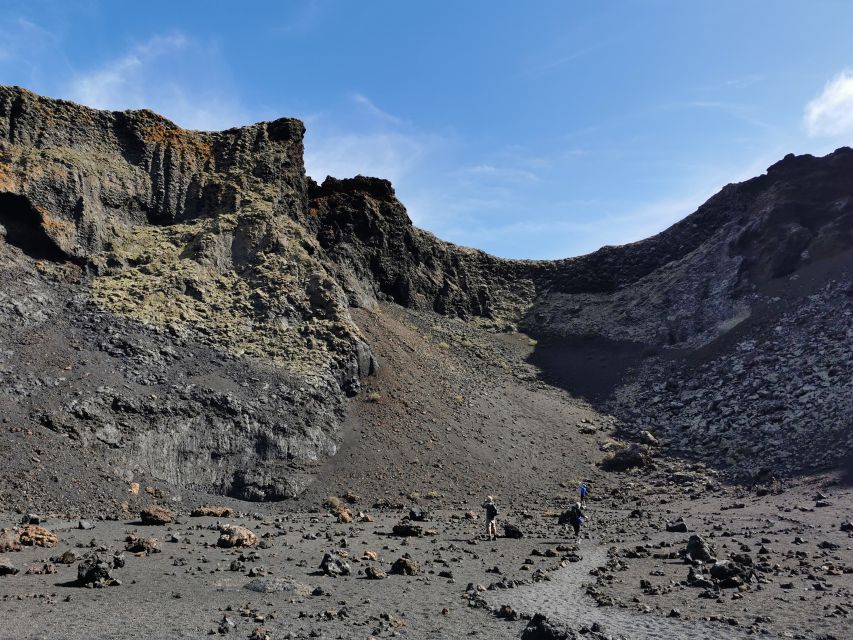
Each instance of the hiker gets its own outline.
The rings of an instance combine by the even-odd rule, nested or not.
[[[569,517],[569,523],[572,527],[574,531],[575,539],[579,541],[581,522],[582,524],[584,518],[581,502],[576,502],[571,508],[568,513]]]
[[[581,482],[578,485],[580,496],[580,503],[581,507],[585,506],[586,498],[589,490],[587,486]]]
[[[482,505],[485,510],[487,535],[487,540],[497,540],[497,529],[496,518],[498,514],[498,511],[492,496],[488,496]]]

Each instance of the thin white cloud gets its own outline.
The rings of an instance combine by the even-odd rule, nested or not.
[[[608,39],[577,50],[566,53],[551,53],[548,58],[532,64],[522,71],[522,75],[535,75],[551,71],[575,61],[610,45],[613,41]]]
[[[305,162],[308,175],[320,182],[327,176],[342,178],[360,174],[388,179],[395,183],[402,181],[438,143],[438,139],[427,135],[384,132],[354,134],[332,134],[326,135],[322,132],[309,132],[306,138]]]
[[[363,108],[368,114],[377,119],[391,124],[400,125],[403,121],[399,118],[381,109],[365,95],[356,92],[352,97],[353,102]]]
[[[528,170],[509,167],[503,167],[490,164],[479,164],[466,167],[459,171],[459,175],[464,176],[470,176],[494,179],[504,181],[533,183],[540,182],[539,176],[533,172]]]
[[[226,68],[218,63],[215,52],[181,33],[155,36],[96,68],[74,75],[65,93],[70,99],[97,108],[116,110],[147,108],[160,113],[186,128],[216,131],[252,121],[239,106],[227,97]]]
[[[659,107],[663,110],[695,109],[720,111],[735,119],[760,129],[771,131],[777,130],[773,125],[762,119],[755,114],[756,109],[747,105],[721,101],[701,100],[691,100],[693,101],[677,102],[664,104]]]
[[[0,14],[0,72],[5,79],[3,83],[15,82],[31,88],[37,86],[44,75],[44,70],[40,68],[39,59],[50,58],[52,72],[63,72],[65,65],[65,56],[58,48],[58,39],[52,32],[40,25],[24,17],[16,17]]]
[[[804,122],[807,133],[812,137],[825,136],[837,136],[853,134],[853,67],[844,70],[827,83],[821,94],[808,103],[805,110]]]
[[[182,34],[176,34],[167,36],[155,36],[145,43],[136,46],[123,55],[92,71],[79,75],[72,80],[71,89],[71,98],[92,107],[105,109],[140,108],[145,106],[145,88],[139,85],[138,80],[145,67],[159,57],[176,52],[186,46],[187,40]]]

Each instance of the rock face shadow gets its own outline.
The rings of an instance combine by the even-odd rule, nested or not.
[[[46,232],[43,226],[44,222],[43,217],[32,205],[26,197],[9,193],[0,193],[0,224],[5,230],[5,240],[10,244],[17,247],[30,257],[37,260],[43,259],[57,262],[61,262],[69,259]]]
[[[610,340],[599,336],[544,336],[539,338],[533,352],[527,360],[541,370],[543,380],[549,384],[564,389],[574,396],[583,398],[593,404],[599,404],[605,401],[625,379],[628,372],[641,363],[643,359],[655,355],[660,355],[654,347],[642,343]]]

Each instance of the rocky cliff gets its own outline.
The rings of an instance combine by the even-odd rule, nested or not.
[[[626,432],[652,428],[683,454],[716,459],[721,465],[752,472],[749,456],[770,450],[784,473],[835,463],[849,453],[850,379],[850,277],[853,218],[853,151],[844,148],[824,158],[788,156],[757,179],[726,187],[686,219],[648,240],[561,261],[511,261],[447,243],[413,226],[388,181],[364,177],[315,183],[304,175],[301,122],[283,119],[217,133],[189,132],[148,111],[104,112],[41,97],[19,88],[0,88],[0,259],[4,267],[0,306],[0,412],[15,423],[43,425],[83,452],[97,448],[111,459],[112,473],[130,478],[144,472],[176,483],[253,499],[276,499],[296,494],[310,481],[312,465],[335,453],[347,401],[378,364],[348,310],[387,303],[458,318],[487,332],[523,330],[540,339],[534,359],[545,359],[581,339],[606,354],[623,347],[634,357],[604,394],[592,394],[622,418]],[[745,352],[778,354],[735,380],[726,377]],[[579,393],[552,358],[545,375]],[[796,355],[810,339],[822,341],[815,358]],[[754,386],[773,373],[772,399]],[[803,455],[795,455],[807,433],[815,434]],[[803,398],[797,381],[814,386]],[[707,408],[708,388],[720,396]]]

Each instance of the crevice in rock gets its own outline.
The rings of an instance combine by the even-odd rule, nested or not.
[[[21,249],[25,254],[34,259],[49,260],[55,262],[76,261],[62,250],[43,228],[43,215],[35,209],[26,197],[10,193],[0,193],[0,225],[5,228],[5,236],[6,242]]]

